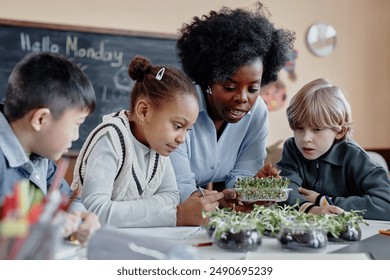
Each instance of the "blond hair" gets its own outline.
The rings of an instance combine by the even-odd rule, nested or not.
[[[352,122],[351,117],[351,110],[350,105],[345,96],[339,87],[333,85],[325,79],[320,78],[310,82],[302,87],[292,99],[286,111],[289,125],[292,130],[295,130],[299,127],[322,128],[330,128],[338,132],[344,130],[345,134],[341,140],[352,138],[352,131],[351,126]]]

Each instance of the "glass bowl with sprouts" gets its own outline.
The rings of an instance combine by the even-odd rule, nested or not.
[[[279,202],[288,200],[289,192],[292,190],[288,187],[290,180],[283,178],[268,177],[264,178],[244,177],[238,179],[233,189],[237,192],[239,200],[246,202],[262,202],[260,201],[269,202]]]
[[[205,228],[208,235],[212,240],[213,243],[222,249],[230,251],[239,252],[254,251],[262,244],[262,235],[263,229],[261,224],[259,224],[257,219],[251,215],[227,209],[218,209],[218,210],[205,214],[209,217],[209,221]]]

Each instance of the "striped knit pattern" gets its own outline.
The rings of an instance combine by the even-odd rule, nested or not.
[[[162,180],[168,158],[162,157],[153,150],[150,150],[148,164],[145,170],[141,170],[136,153],[132,134],[131,136],[130,126],[125,111],[121,112],[105,116],[102,123],[95,128],[89,135],[84,144],[80,152],[76,162],[72,186],[72,190],[79,189],[79,195],[81,196],[84,179],[86,164],[90,153],[100,137],[108,133],[113,143],[115,151],[118,156],[116,177],[114,183],[111,200],[133,200],[152,196],[157,190]]]

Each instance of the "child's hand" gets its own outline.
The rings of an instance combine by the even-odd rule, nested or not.
[[[67,237],[74,233],[77,229],[79,225],[81,222],[81,218],[80,216],[73,213],[63,212],[65,214],[65,218],[63,236],[66,237]]]
[[[205,196],[200,196],[199,192],[195,192],[191,195],[183,202],[177,206],[176,218],[176,226],[184,226],[207,225],[208,219],[202,217],[202,211],[210,212],[216,209],[219,205],[219,200],[223,198],[223,193],[215,191],[203,190]]]
[[[312,190],[309,190],[302,187],[299,187],[298,190],[299,193],[308,201],[312,203],[316,203],[315,202],[317,198],[320,194]]]
[[[325,214],[338,214],[336,215],[343,213],[344,211],[343,209],[334,205],[331,205],[327,206],[315,206],[310,209],[309,213],[320,215]]]
[[[276,169],[278,168],[273,167],[271,162],[267,162],[258,172],[258,173],[254,176],[259,178],[272,177],[281,178],[280,174],[279,176],[280,170]]]
[[[77,211],[73,213],[67,213],[65,224],[64,236],[69,236],[73,239],[78,241],[82,244],[88,241],[92,234],[101,226],[98,220],[98,218],[94,213],[88,212],[83,212]]]
[[[79,212],[76,214],[81,216],[82,221],[78,227],[76,233],[75,231],[76,237],[76,239],[82,244],[88,241],[92,234],[101,226],[98,220],[98,218],[96,214],[89,212]]]

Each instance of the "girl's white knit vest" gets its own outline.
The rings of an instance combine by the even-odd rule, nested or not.
[[[115,178],[111,199],[116,201],[127,200],[135,200],[152,196],[161,184],[167,164],[168,157],[162,157],[151,149],[148,167],[145,174],[141,170],[134,149],[135,149],[128,119],[125,110],[116,113],[110,114],[103,117],[103,122],[96,127],[89,135],[84,144],[80,152],[75,165],[73,181],[71,186],[74,191],[78,189],[78,196],[81,196],[83,186],[85,171],[85,167],[87,163],[89,154],[99,138],[108,133],[112,140],[117,157],[116,180]]]

